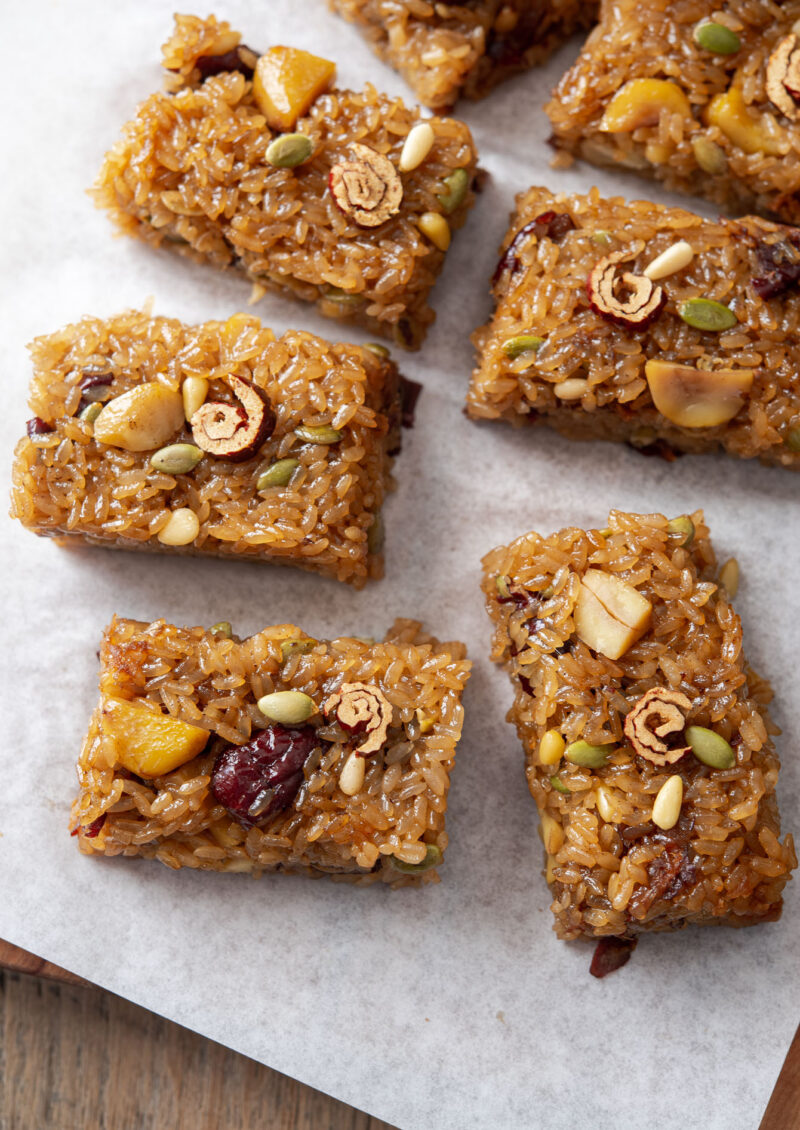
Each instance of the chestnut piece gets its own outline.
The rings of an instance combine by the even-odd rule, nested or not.
[[[195,443],[205,452],[219,458],[236,462],[245,460],[253,456],[264,441],[273,433],[276,417],[266,396],[250,382],[229,374],[225,379],[239,403],[234,405],[218,401],[206,401],[193,415],[190,422]]]

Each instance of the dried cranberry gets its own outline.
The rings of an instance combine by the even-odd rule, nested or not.
[[[82,832],[88,838],[96,838],[106,821],[107,817],[107,813],[103,813],[88,825],[76,827],[70,834],[73,837]]]
[[[274,723],[261,731],[249,742],[241,746],[229,746],[217,756],[212,773],[211,788],[214,796],[231,814],[247,827],[262,823],[292,803],[304,779],[303,768],[314,748],[321,744],[313,727],[288,728]]]
[[[788,238],[774,243],[759,242],[756,246],[756,255],[762,274],[751,281],[752,289],[760,297],[766,300],[781,294],[800,279],[800,231],[794,230],[788,233]]]
[[[517,252],[524,241],[534,235],[537,239],[548,238],[557,243],[576,225],[569,214],[547,211],[525,225],[518,231],[499,261],[492,277],[492,287],[497,284],[505,270],[510,270],[512,276],[519,269],[520,261]]]
[[[37,416],[27,421],[26,428],[28,437],[32,437],[51,433],[55,430],[54,426],[48,423]]]
[[[628,962],[637,943],[636,939],[629,939],[613,937],[605,937],[599,941],[594,951],[590,967],[590,974],[599,980],[624,966]]]
[[[82,399],[88,402],[99,401],[104,399],[109,387],[113,382],[113,374],[109,372],[99,372],[85,371],[79,385],[82,395]]]
[[[401,410],[401,418],[402,426],[409,429],[414,426],[416,405],[423,388],[422,384],[401,375],[400,380]]]
[[[257,54],[243,45],[240,45],[222,54],[201,56],[194,62],[201,76],[201,81],[224,72],[239,71],[248,80],[253,79],[254,69],[249,60]]]

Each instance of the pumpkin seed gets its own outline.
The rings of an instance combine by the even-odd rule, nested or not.
[[[524,354],[530,352],[536,353],[544,343],[544,339],[540,337],[532,335],[519,335],[508,339],[503,343],[502,348],[505,355],[511,359],[515,359]]]
[[[682,320],[692,327],[709,332],[719,332],[729,329],[738,324],[738,319],[735,313],[727,306],[722,303],[704,298],[693,298],[685,301],[678,307],[678,313]]]
[[[695,535],[695,527],[693,521],[688,515],[683,515],[670,520],[667,524],[667,529],[670,534],[682,537],[681,546],[689,546],[693,540]]]
[[[449,214],[456,210],[463,202],[467,193],[469,185],[469,174],[465,168],[457,168],[442,180],[448,191],[437,196],[444,213]]]
[[[199,447],[188,443],[179,443],[166,446],[155,452],[150,459],[150,464],[155,470],[169,474],[183,474],[192,471],[199,463],[203,457],[203,452]]]
[[[288,725],[295,725],[305,721],[317,710],[313,701],[306,693],[293,690],[275,692],[265,695],[258,700],[257,705],[263,715],[273,721]]]
[[[389,349],[385,346],[379,343],[369,342],[364,344],[363,348],[371,352],[382,359],[389,359],[391,355]]]
[[[322,293],[324,298],[337,303],[343,306],[354,308],[361,306],[363,302],[363,296],[359,294],[348,292],[339,287],[328,285],[323,288]]]
[[[717,769],[729,769],[736,763],[736,756],[732,747],[723,737],[712,730],[699,726],[689,726],[685,731],[685,737],[695,757],[704,764]]]
[[[710,21],[704,21],[695,26],[693,37],[697,45],[710,52],[723,55],[731,55],[741,50],[741,40],[736,33],[724,25]]]
[[[784,442],[786,447],[791,451],[796,452],[800,452],[800,427],[793,427],[787,433]]]
[[[551,786],[557,791],[565,795],[571,795],[571,791],[560,779],[557,775],[549,777]]]
[[[375,555],[381,552],[383,548],[385,540],[385,529],[382,515],[379,511],[375,516],[368,530],[367,537],[367,547],[369,555]]]
[[[425,858],[421,863],[411,864],[398,859],[395,856],[391,857],[392,865],[399,871],[412,874],[424,872],[431,868],[439,865],[442,861],[442,853],[438,846],[433,844],[427,844]]]
[[[272,487],[282,487],[287,485],[299,464],[299,460],[292,458],[286,458],[277,461],[270,465],[259,477],[256,484],[257,491],[261,492]]]
[[[309,653],[314,647],[317,641],[310,638],[304,639],[292,639],[282,641],[280,647],[282,664],[295,655],[301,655]]]
[[[602,229],[597,229],[591,233],[591,238],[593,242],[599,246],[606,248],[611,246],[613,238],[609,231]]]
[[[232,626],[230,622],[226,621],[222,621],[215,624],[208,629],[210,634],[214,635],[220,638],[224,638],[228,639],[232,638]]]
[[[297,437],[306,442],[321,444],[333,444],[340,441],[343,433],[329,425],[324,425],[315,427],[302,425],[294,430]]]
[[[504,600],[510,600],[510,591],[508,586],[509,578],[504,575],[498,575],[495,582],[498,595]]]
[[[92,402],[84,407],[79,414],[79,419],[88,424],[93,425],[95,420],[102,410],[104,406],[102,402]]]
[[[591,745],[583,740],[579,740],[570,744],[565,751],[565,758],[573,764],[587,768],[599,768],[605,766],[608,756],[615,747],[611,745]]]
[[[275,138],[267,148],[265,156],[267,162],[271,165],[278,168],[293,168],[305,161],[311,156],[314,148],[311,138],[300,133],[288,133]]]

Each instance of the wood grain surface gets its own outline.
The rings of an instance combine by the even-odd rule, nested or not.
[[[0,1130],[393,1130],[389,1125],[90,984],[22,950],[0,942]]]

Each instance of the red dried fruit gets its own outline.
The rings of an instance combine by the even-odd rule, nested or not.
[[[26,426],[27,436],[32,437],[51,433],[55,430],[54,426],[37,416],[27,421]]]
[[[243,461],[253,456],[264,441],[271,435],[276,423],[276,417],[265,394],[249,381],[230,375],[226,379],[239,403],[234,405],[216,401],[205,402],[195,413],[190,421],[195,442],[202,450],[219,458],[235,462]]]
[[[292,804],[304,780],[303,767],[315,748],[323,743],[312,726],[289,728],[274,723],[261,731],[249,742],[240,746],[229,746],[217,756],[212,772],[211,789],[217,800],[246,827],[262,824],[274,815]]]
[[[762,274],[751,282],[752,290],[761,298],[767,300],[780,295],[800,280],[800,230],[790,230],[787,234],[787,238],[773,243],[758,242],[756,246],[756,254]]]
[[[601,979],[622,967],[627,963],[636,946],[638,940],[613,937],[607,937],[601,939],[595,948],[590,967],[590,974],[596,978]]]
[[[618,265],[635,257],[630,252],[624,250],[610,254],[599,261],[591,271],[587,281],[587,293],[591,307],[599,315],[616,325],[639,330],[646,328],[660,313],[666,302],[666,292],[645,275],[638,275],[627,271],[617,276]],[[621,287],[628,291],[627,297],[621,299],[616,292]]]
[[[88,838],[96,838],[106,821],[107,817],[107,813],[103,813],[88,825],[78,826],[70,834],[73,838],[81,833]]]
[[[201,81],[224,72],[238,71],[248,80],[252,80],[258,56],[256,52],[241,44],[222,54],[201,56],[196,59],[195,66],[200,73]]]
[[[518,251],[524,241],[533,236],[539,239],[548,238],[557,243],[570,231],[575,228],[574,222],[569,214],[547,211],[525,225],[516,233],[508,247],[501,257],[492,277],[492,288],[498,283],[504,271],[509,270],[512,277],[520,266]]]

